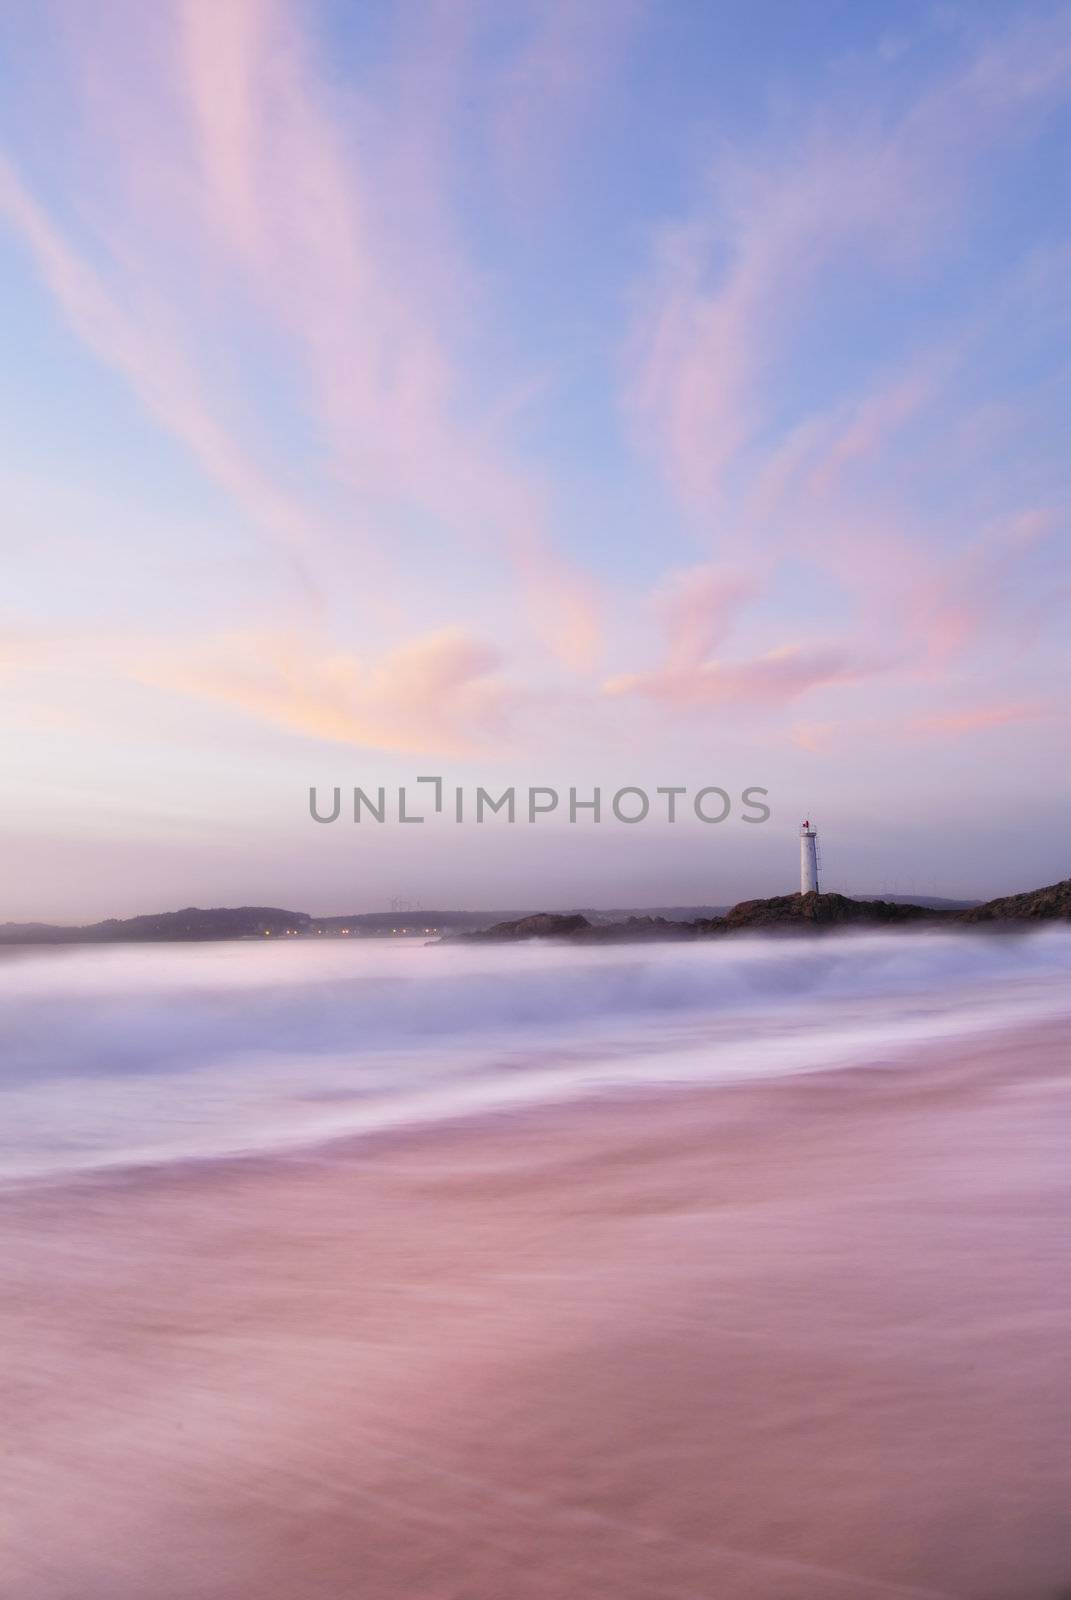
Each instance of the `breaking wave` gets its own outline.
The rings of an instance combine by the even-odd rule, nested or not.
[[[1071,931],[1059,928],[1026,935],[987,936],[915,931],[791,941],[740,938],[722,943],[582,949],[551,946],[426,946],[405,941],[254,943],[10,951],[0,965],[0,1164],[12,1176],[263,1149],[607,1088],[803,1071],[891,1054],[918,1041],[1052,1015],[1070,1006]]]

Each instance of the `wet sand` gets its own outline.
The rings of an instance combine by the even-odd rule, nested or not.
[[[174,1167],[0,1191],[4,1283],[0,1591],[5,1600],[823,1600],[919,1595],[1021,1600],[1071,1595],[1071,1043],[1053,1027],[894,1063],[757,1085],[647,1094],[511,1114],[285,1157]]]

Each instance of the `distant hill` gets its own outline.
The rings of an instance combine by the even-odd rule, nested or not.
[[[190,907],[176,911],[148,914],[78,926],[35,922],[9,922],[0,924],[0,944],[48,944],[126,942],[187,941],[312,934],[340,935],[345,932],[369,936],[397,933],[454,932],[478,930],[534,914],[529,909],[480,911],[438,910],[382,911],[314,918],[309,913],[270,907],[204,908]],[[687,908],[672,908],[649,914],[675,921],[688,921],[719,914],[725,907],[699,906]],[[584,914],[591,921],[618,924],[634,914],[626,911],[590,911]]]
[[[480,928],[505,918],[525,915],[518,911],[423,911],[358,913],[314,919],[308,912],[257,906],[252,907],[202,909],[196,907],[75,926],[30,922],[0,924],[0,944],[42,944],[124,942],[187,941],[316,934],[341,934],[344,930],[367,935]]]
[[[0,943],[38,944],[179,941],[217,940],[269,935],[283,935],[291,931],[304,931],[311,920],[308,914],[269,907],[212,908],[187,907],[181,910],[136,916],[128,919],[111,919],[80,927],[70,927],[36,923],[24,924],[8,923],[0,925]]]
[[[0,943],[24,944],[68,942],[81,933],[81,929],[38,922],[19,923],[10,921],[0,925]]]
[[[529,910],[464,911],[418,910],[355,913],[346,915],[311,918],[310,931],[322,930],[329,933],[337,933],[347,929],[368,933],[390,933],[403,928],[414,931],[455,929],[460,930],[483,928],[495,922],[531,914]]]

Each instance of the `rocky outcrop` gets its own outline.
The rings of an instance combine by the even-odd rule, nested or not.
[[[1071,920],[1071,878],[1040,889],[998,898],[958,914],[956,920],[968,924],[980,924],[996,922],[1013,923],[1035,922],[1041,920]]]
[[[686,922],[670,920],[659,916],[631,916],[620,921],[596,925],[575,935],[573,941],[588,944],[600,944],[634,942],[676,942],[698,937],[701,923],[694,921]]]
[[[812,931],[820,928],[852,926],[863,927],[887,926],[946,919],[950,914],[911,904],[882,901],[859,901],[837,893],[810,892],[741,902],[730,909],[725,916],[701,925],[702,930],[713,934],[755,930]]]
[[[942,919],[950,915],[914,905],[875,901],[856,901],[839,894],[798,894],[741,902],[722,916],[679,923],[658,917],[633,916],[615,923],[594,925],[581,914],[562,915],[545,913],[504,922],[478,932],[460,936],[467,940],[499,942],[538,938],[564,939],[577,944],[685,941],[751,931],[803,933],[848,926],[879,927]]]
[[[1030,925],[1042,920],[1071,920],[1071,880],[1056,885],[961,910],[880,900],[858,900],[836,893],[800,893],[739,902],[722,916],[679,923],[658,917],[631,917],[615,923],[594,925],[581,914],[563,915],[544,913],[499,924],[463,938],[496,941],[552,937],[579,944],[707,939],[756,932],[771,934],[811,934],[851,929],[940,926],[945,928],[987,926],[994,928]]]
[[[573,937],[593,929],[587,918],[579,914],[559,914],[543,912],[495,924],[489,928],[464,934],[459,937],[467,941],[487,941],[504,942],[537,938],[560,938]]]

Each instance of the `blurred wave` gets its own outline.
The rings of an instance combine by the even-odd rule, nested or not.
[[[24,951],[0,965],[0,1168],[13,1178],[93,1166],[254,1150],[610,1087],[812,1070],[938,1037],[1059,1013],[1070,1005],[1071,931],[1060,928],[1027,935],[987,937],[935,932],[868,934],[789,943],[755,938],[708,944],[577,949],[548,946],[429,946],[400,941],[250,943]]]

